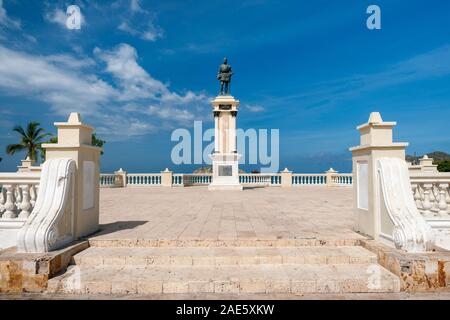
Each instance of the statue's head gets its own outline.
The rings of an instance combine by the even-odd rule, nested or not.
[[[224,62],[222,63],[227,64],[227,58],[225,56],[224,61]]]

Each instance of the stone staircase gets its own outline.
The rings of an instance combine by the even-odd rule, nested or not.
[[[376,255],[359,246],[319,246],[271,247],[267,246],[245,247],[234,246],[226,247],[181,247],[173,246],[151,247],[97,247],[93,246],[75,255],[72,264],[65,273],[49,280],[48,292],[59,293],[94,294],[139,294],[176,293],[258,294],[262,293],[277,294],[393,292],[400,292],[400,283],[398,277],[378,265]]]

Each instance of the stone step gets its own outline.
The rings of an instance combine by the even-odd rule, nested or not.
[[[200,293],[231,294],[248,293],[252,294],[265,293],[305,294],[310,293],[355,293],[378,292],[400,292],[400,279],[377,264],[354,264],[320,265],[305,264],[301,265],[265,265],[237,266],[148,266],[144,267],[128,266],[115,266],[81,267],[76,265],[70,266],[66,273],[49,280],[48,292],[59,293],[86,294],[144,294],[167,293]]]
[[[361,240],[367,239],[365,237],[355,234],[354,238],[314,238],[280,239],[276,238],[272,239],[230,239],[226,240],[208,239],[199,240],[195,239],[188,240],[188,239],[179,240],[167,239],[113,239],[97,238],[93,237],[88,239],[91,247],[124,247],[128,248],[136,247],[140,248],[145,247],[262,247],[288,247],[311,246],[359,246]]]
[[[92,247],[74,256],[75,264],[81,266],[145,266],[176,265],[183,266],[212,265],[216,266],[227,265],[283,264],[354,264],[377,263],[377,256],[364,248],[355,246],[329,247],[311,247],[305,246],[303,247],[213,247],[208,248],[200,247],[166,247],[144,248],[104,248]]]

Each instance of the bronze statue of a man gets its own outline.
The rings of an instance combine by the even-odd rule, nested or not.
[[[219,70],[217,76],[217,78],[220,82],[220,90],[219,95],[229,95],[230,93],[230,86],[231,78],[233,74],[231,66],[227,63],[227,59],[225,56],[223,64],[220,65]]]

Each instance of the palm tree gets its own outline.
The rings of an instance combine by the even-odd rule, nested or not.
[[[26,130],[20,126],[13,127],[13,131],[19,133],[21,141],[17,144],[11,144],[7,146],[6,151],[7,154],[12,155],[18,152],[25,150],[27,151],[26,158],[28,157],[33,160],[37,160],[38,151],[42,151],[41,146],[43,139],[49,134],[44,133],[44,129],[39,126],[41,125],[37,122],[31,122],[27,124]]]

